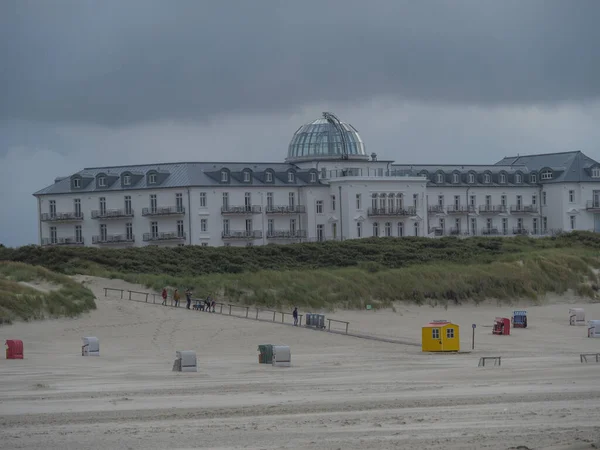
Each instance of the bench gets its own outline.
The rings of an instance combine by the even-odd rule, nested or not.
[[[501,357],[481,357],[479,360],[478,367],[485,367],[487,359],[488,360],[492,360],[493,362],[493,366],[501,366]]]
[[[600,362],[600,353],[583,353],[585,354],[580,354],[580,362],[583,363],[585,362],[586,363],[588,362],[587,357],[591,357],[595,358],[595,362]]]

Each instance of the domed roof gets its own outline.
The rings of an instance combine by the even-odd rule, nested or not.
[[[320,118],[300,127],[295,133],[289,145],[288,154],[286,161],[289,162],[306,160],[343,158],[341,133],[338,130],[337,126],[341,127],[344,131],[348,159],[368,159],[365,149],[365,146],[358,132],[352,125],[334,120],[327,120],[327,115],[336,119],[335,116],[324,113],[324,117]]]

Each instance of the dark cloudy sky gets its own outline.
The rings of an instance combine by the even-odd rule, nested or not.
[[[472,0],[468,1],[336,0],[211,0],[0,0],[0,242],[11,246],[37,242],[36,203],[31,193],[51,183],[56,176],[67,175],[88,166],[176,161],[284,160],[292,132],[328,109],[358,128],[369,151],[405,163],[432,162],[490,163],[510,154],[580,150],[600,160],[600,1]]]

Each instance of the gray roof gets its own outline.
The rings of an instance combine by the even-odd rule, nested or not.
[[[591,168],[595,167],[600,167],[600,164],[580,151],[574,151],[570,152],[554,153],[506,157],[497,163],[497,165],[524,165],[528,167],[530,171],[540,172],[549,169],[553,171],[553,177],[549,180],[538,180],[542,183],[571,182],[598,182],[599,178],[592,178]]]
[[[98,192],[166,188],[177,188],[195,186],[201,187],[206,186],[226,185],[237,186],[288,186],[321,185],[320,181],[310,183],[310,172],[316,172],[315,169],[301,169],[293,164],[283,163],[267,163],[189,162],[176,163],[120,166],[86,168],[70,176],[57,178],[55,183],[36,192],[32,195],[60,194],[78,192]],[[104,173],[108,181],[107,186],[99,187],[96,182],[82,182],[80,189],[72,189],[72,181],[73,177],[80,177],[85,181],[95,178]],[[147,174],[151,171],[157,171],[158,184],[148,184]],[[128,173],[132,174],[132,185],[122,186],[121,175]],[[252,171],[252,183],[243,182],[243,169],[248,169]],[[221,183],[221,169],[227,169],[230,173],[229,182]],[[287,173],[290,169],[296,172],[295,183],[288,183],[287,178]],[[273,182],[266,182],[265,173],[269,169],[273,174]]]
[[[524,165],[463,165],[459,164],[455,165],[418,164],[408,165],[394,164],[391,166],[392,174],[399,175],[419,176],[425,174],[428,180],[428,186],[439,186],[443,185],[462,186],[464,185],[473,187],[480,186],[492,187],[497,186],[521,186],[530,184],[529,173],[528,167]],[[468,183],[468,173],[475,173],[475,183]],[[519,171],[522,176],[522,182],[517,184],[515,181],[515,176]],[[491,175],[491,183],[484,183],[484,176],[487,172]],[[454,182],[453,174],[459,172],[458,184]],[[443,182],[439,184],[437,174],[443,174]],[[506,174],[505,182],[501,182],[500,175],[502,173]]]

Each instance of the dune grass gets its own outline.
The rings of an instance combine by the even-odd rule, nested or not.
[[[92,292],[88,289],[64,275],[54,273],[42,267],[20,263],[6,262],[0,262],[0,323],[10,323],[15,320],[29,321],[51,317],[59,317],[63,316],[72,317],[96,308],[95,298]],[[19,283],[22,282],[44,282],[52,288],[45,292]]]

